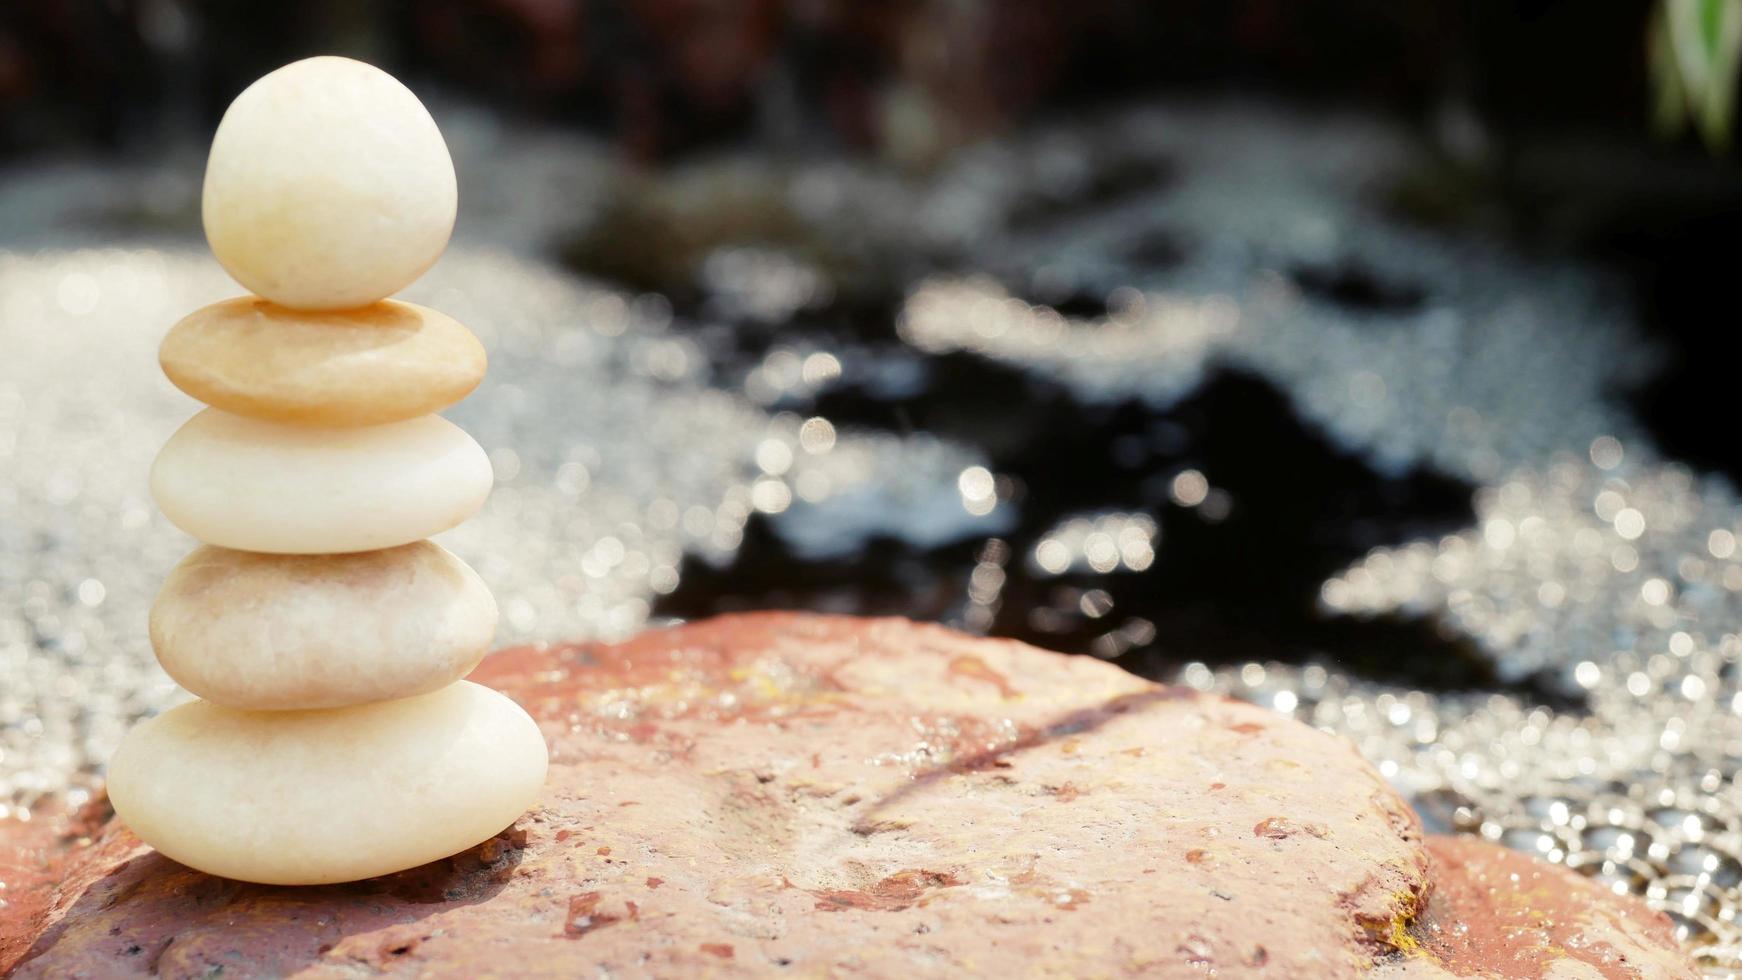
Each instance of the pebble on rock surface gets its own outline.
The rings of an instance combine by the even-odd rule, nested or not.
[[[207,240],[222,266],[248,290],[287,307],[311,310],[349,309],[366,305],[398,292],[434,264],[449,240],[456,215],[457,185],[452,160],[436,124],[416,96],[385,71],[351,59],[327,56],[297,61],[260,78],[234,99],[214,135],[203,186],[202,211]]]
[[[1146,682],[1103,662],[899,621],[762,613],[648,632],[622,644],[555,644],[497,652],[474,675],[524,704],[553,742],[550,785],[538,809],[477,849],[369,883],[286,892],[214,879],[152,854],[98,806],[81,821],[0,826],[0,857],[19,846],[54,886],[22,889],[0,915],[0,974],[20,959],[16,980],[73,976],[354,976],[1076,976],[1366,978],[1389,965],[1447,965],[1441,976],[1627,977],[1621,963],[1654,977],[1694,978],[1664,916],[1521,854],[1481,860],[1424,843],[1416,817],[1352,744],[1256,706]],[[274,776],[254,765],[244,786],[185,786],[188,833],[210,832],[252,854],[272,848],[283,818],[246,812],[222,790],[297,793],[301,767]],[[413,779],[397,750],[331,762]],[[330,783],[303,787],[298,812],[329,822]],[[379,815],[411,835],[422,788]],[[122,817],[133,820],[134,775],[111,791]],[[1523,952],[1540,971],[1508,973]],[[153,772],[175,771],[162,750]]]
[[[432,693],[406,699],[322,711],[249,713],[198,701],[172,709],[128,732],[112,762],[108,793],[117,814],[138,837],[179,863],[223,877],[268,884],[319,884],[360,879],[414,867],[474,846],[506,828],[534,803],[546,775],[546,746],[535,722],[509,698],[481,685],[460,681]]]
[[[443,313],[413,304],[385,301],[355,310],[330,312],[294,311],[251,296],[227,300],[200,309],[177,323],[164,339],[158,356],[166,376],[183,391],[208,405],[239,415],[273,421],[329,426],[373,425],[405,420],[444,409],[469,395],[484,378],[488,360],[482,345],[468,329]]]
[[[487,652],[497,621],[497,607],[486,585],[466,563],[433,542],[422,541],[392,549],[341,555],[266,555],[208,546],[189,554],[170,574],[150,613],[150,636],[160,664],[179,684],[199,697],[226,707],[254,710],[331,708],[426,694],[466,675]]]
[[[374,427],[324,428],[265,422],[208,408],[182,426],[163,447],[151,469],[151,490],[157,505],[176,526],[206,543],[234,549],[279,554],[319,554],[357,552],[403,545],[445,531],[467,519],[481,507],[492,485],[492,467],[482,448],[461,429],[435,414]]]

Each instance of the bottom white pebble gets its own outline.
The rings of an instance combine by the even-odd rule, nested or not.
[[[142,840],[178,862],[214,875],[267,884],[318,884],[361,879],[417,866],[478,845],[507,827],[533,804],[544,781],[548,762],[546,745],[536,723],[506,695],[462,680],[427,695],[322,711],[242,711],[197,701],[169,710],[129,731],[110,763],[107,788],[116,813]]]

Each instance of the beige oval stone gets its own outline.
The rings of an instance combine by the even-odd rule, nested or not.
[[[466,675],[488,651],[499,613],[487,586],[465,562],[430,541],[422,541],[390,549],[342,555],[267,555],[208,546],[195,550],[170,573],[150,612],[150,638],[160,663],[179,684],[201,698],[226,707],[255,710],[331,708],[407,697],[436,690]]]
[[[417,97],[387,72],[352,59],[327,56],[297,61],[263,76],[238,95],[220,122],[210,148],[202,194],[202,216],[207,239],[217,260],[245,288],[277,303],[297,309],[345,309],[365,306],[403,289],[436,262],[449,240],[456,215],[457,183],[451,158],[437,126]]]
[[[506,695],[463,680],[429,694],[407,699],[321,711],[249,712],[197,701],[171,709],[128,732],[109,765],[108,793],[117,814],[139,837],[175,861],[214,875],[267,884],[318,884],[366,878],[421,865],[476,845],[508,827],[535,802],[545,778],[548,753],[536,723]]]
[[[403,545],[448,530],[475,513],[488,495],[493,477],[487,454],[463,430],[436,415],[369,427],[329,428],[273,423],[208,408],[184,424],[162,448],[151,469],[151,489],[158,506],[175,525],[205,543],[241,550],[282,554],[314,554],[360,552]]]
[[[388,300],[355,310],[332,312],[291,310],[250,295],[217,303],[190,314],[169,331],[158,352],[163,371],[178,388],[204,403],[235,414],[272,421],[329,426],[362,426],[405,420],[444,409],[469,395],[484,378],[488,359],[479,340],[461,324],[434,309]]]

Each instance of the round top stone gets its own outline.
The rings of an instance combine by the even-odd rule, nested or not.
[[[415,280],[437,260],[451,235],[458,201],[453,163],[433,118],[413,93],[385,71],[348,58],[325,56],[294,62],[263,76],[240,94],[225,113],[213,139],[203,188],[202,209],[207,240],[220,263],[244,287],[276,303],[296,309],[324,310],[360,307],[391,295]]]

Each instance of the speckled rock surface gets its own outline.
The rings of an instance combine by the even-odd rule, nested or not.
[[[20,876],[38,897],[0,908],[0,969],[22,956],[17,976],[282,976],[867,975],[1094,975],[1336,977],[1421,967],[1454,971],[1460,961],[1417,936],[1433,860],[1412,814],[1349,745],[1254,707],[1149,684],[1105,664],[902,622],[774,614],[726,618],[643,635],[624,644],[518,648],[489,657],[472,678],[511,694],[541,720],[553,754],[542,804],[483,847],[420,869],[358,883],[297,889],[244,885],[191,872],[150,851],[114,822],[37,845]],[[1658,941],[1656,920],[1640,917],[1630,932],[1605,923],[1604,942]]]
[[[1433,861],[1433,890],[1426,910],[1402,942],[1403,954],[1376,975],[1387,980],[1464,977],[1549,978],[1553,980],[1620,980],[1626,978],[1696,978],[1699,974],[1677,948],[1669,920],[1637,902],[1621,899],[1598,883],[1567,870],[1471,837],[1434,837],[1427,842]]]

